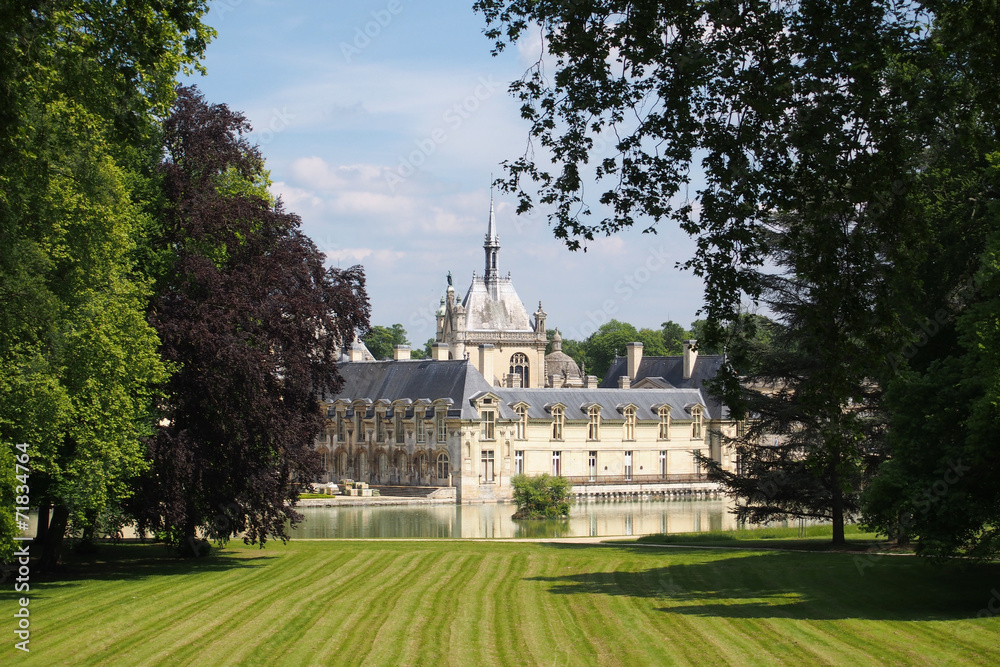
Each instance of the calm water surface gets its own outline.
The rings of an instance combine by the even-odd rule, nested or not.
[[[626,536],[673,532],[692,532],[736,529],[735,519],[727,510],[726,500],[696,500],[692,501],[593,502],[571,504],[569,519],[548,521],[515,521],[510,518],[516,509],[513,504],[456,505],[410,505],[359,507],[305,507],[298,510],[306,519],[290,532],[293,538],[531,538],[606,536]]]

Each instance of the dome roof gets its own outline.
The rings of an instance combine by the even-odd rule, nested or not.
[[[582,374],[580,369],[576,362],[568,355],[561,350],[562,338],[557,327],[552,340],[553,346],[553,351],[549,354],[545,356],[545,377],[547,378],[552,375],[563,375],[567,377],[580,377]]]

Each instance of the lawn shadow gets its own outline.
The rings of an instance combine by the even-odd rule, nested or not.
[[[744,618],[787,618],[817,620],[855,619],[932,621],[975,618],[991,598],[993,589],[1000,588],[1000,563],[975,563],[963,562],[934,565],[912,556],[885,556],[860,568],[853,553],[793,553],[777,551],[768,553],[722,550],[681,549],[657,550],[632,544],[577,545],[563,543],[545,545],[557,549],[599,548],[621,550],[657,562],[654,567],[633,571],[593,572],[551,577],[530,577],[525,580],[550,583],[549,592],[556,595],[588,594],[657,599],[664,604],[655,609],[667,613],[707,617]]]
[[[278,556],[244,552],[237,557],[237,551],[213,548],[209,555],[201,558],[182,558],[162,543],[101,543],[96,552],[89,554],[79,554],[67,548],[64,553],[63,563],[56,573],[39,573],[34,570],[37,564],[33,559],[28,581],[32,598],[43,596],[46,588],[55,587],[79,586],[89,581],[136,581],[156,576],[187,575],[208,572],[219,572],[262,567]],[[8,573],[0,594],[0,600],[14,600],[24,595],[14,591],[13,583],[17,573]]]

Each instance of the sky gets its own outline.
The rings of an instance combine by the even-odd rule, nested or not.
[[[527,147],[528,127],[507,89],[539,56],[541,43],[535,35],[493,57],[483,18],[472,10],[472,0],[413,1],[214,0],[206,22],[219,32],[203,59],[208,75],[187,77],[213,103],[224,103],[248,116],[270,172],[273,193],[302,218],[304,229],[333,266],[364,265],[374,325],[403,324],[414,347],[434,336],[434,316],[451,270],[457,292],[464,297],[474,272],[484,272],[483,242],[489,215],[492,179],[502,175],[501,162],[518,158]],[[497,264],[502,275],[508,272],[529,313],[542,302],[549,328],[559,327],[565,339],[584,339],[610,318],[656,329],[668,318],[688,327],[702,303],[703,281],[675,266],[693,256],[694,242],[671,223],[661,223],[657,235],[628,231],[587,243],[587,252],[571,252],[552,233],[545,208],[515,216],[516,198],[493,191],[501,248]]]

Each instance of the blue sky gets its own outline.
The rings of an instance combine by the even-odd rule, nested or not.
[[[531,38],[493,58],[482,18],[471,10],[472,0],[424,2],[393,0],[362,2],[304,0],[214,0],[207,22],[219,32],[204,61],[208,75],[191,77],[211,102],[224,103],[248,115],[270,170],[274,191],[303,221],[303,228],[334,265],[363,264],[366,270],[374,324],[402,323],[416,346],[434,334],[433,314],[445,289],[447,271],[453,272],[456,289],[464,295],[474,271],[483,272],[483,240],[488,219],[491,175],[500,175],[500,163],[524,153],[528,128],[506,86],[538,58],[541,43]],[[589,243],[587,252],[571,252],[553,237],[543,210],[516,217],[514,197],[494,193],[501,247],[499,269],[508,272],[530,313],[541,299],[550,327],[559,326],[565,338],[584,338],[609,317],[656,329],[667,318],[688,326],[702,302],[702,280],[673,267],[691,256],[695,245],[683,232],[665,223],[654,236],[631,231]]]

